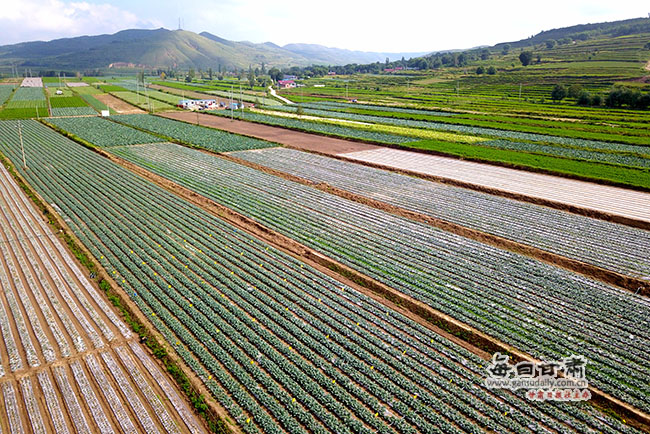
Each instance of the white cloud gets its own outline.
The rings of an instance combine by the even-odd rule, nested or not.
[[[0,7],[0,45],[25,41],[44,40],[85,35],[93,35],[105,33],[112,33],[129,28],[144,28],[161,27],[160,21],[156,19],[142,19],[133,13],[105,3],[101,4],[93,4],[86,2],[68,2],[57,0],[16,0]]]
[[[228,39],[258,42],[271,41],[280,45],[292,42],[315,43],[342,48],[379,51],[420,51],[469,47],[521,39],[548,29],[592,22],[607,21],[644,16],[647,12],[646,1],[632,0],[613,3],[609,0],[548,0],[543,4],[533,5],[517,0],[435,2],[423,0],[303,0],[299,2],[287,3],[264,0],[205,0],[200,2],[186,2],[178,13],[185,18],[186,28],[193,31],[207,31]]]
[[[183,19],[185,29],[197,32],[207,31],[227,39],[260,42],[270,41],[281,45],[292,42],[313,43],[342,48],[383,52],[422,51],[469,47],[521,39],[548,29],[592,22],[608,21],[645,16],[649,11],[646,0],[626,0],[615,2],[608,0],[548,0],[544,3],[531,4],[517,0],[480,0],[441,2],[428,0],[302,0],[298,2],[276,2],[268,0],[84,0],[4,0],[0,10],[0,45],[13,42],[92,34],[111,33],[128,28],[177,27],[178,17]]]

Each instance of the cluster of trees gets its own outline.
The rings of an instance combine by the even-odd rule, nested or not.
[[[471,61],[484,60],[488,60],[491,55],[490,49],[485,48],[461,52],[451,52],[437,53],[422,57],[412,58],[407,60],[402,57],[401,59],[392,61],[388,59],[384,62],[376,62],[368,64],[350,64],[338,66],[332,66],[316,65],[305,67],[293,67],[280,70],[276,68],[269,70],[268,74],[274,80],[281,79],[282,75],[286,74],[301,77],[322,77],[332,72],[338,75],[344,75],[357,73],[380,74],[386,69],[400,67],[405,69],[426,70],[433,70],[445,67],[463,67],[469,65]],[[487,67],[480,73],[495,74],[497,70],[493,67]]]
[[[613,108],[627,107],[637,109],[647,109],[650,105],[650,94],[641,92],[637,89],[633,89],[622,86],[616,86],[609,91],[604,97],[598,94],[592,94],[583,88],[578,84],[574,84],[568,87],[561,84],[556,84],[551,92],[551,98],[555,101],[559,101],[567,97],[575,99],[578,105],[585,106],[599,106],[604,105]]]
[[[631,108],[646,109],[650,106],[650,94],[646,93],[642,93],[637,89],[632,89],[621,86],[616,86],[607,94],[604,101],[606,106],[611,107],[618,107],[627,106]]]
[[[547,49],[552,49],[556,47],[558,45],[565,45],[573,43],[573,39],[569,37],[565,37],[558,40],[553,39],[549,39],[545,41],[545,45]]]
[[[476,74],[481,75],[485,73],[489,74],[487,75],[492,75],[496,74],[496,69],[494,66],[490,66],[486,68],[482,67],[484,66],[478,66],[476,70]]]

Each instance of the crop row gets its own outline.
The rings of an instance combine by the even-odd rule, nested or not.
[[[631,167],[650,168],[650,157],[610,152],[601,152],[570,147],[566,147],[526,142],[518,142],[500,139],[498,140],[482,141],[478,145],[502,149],[513,150],[555,156],[566,158],[621,165]],[[645,154],[650,156],[650,148],[646,148]]]
[[[97,115],[97,112],[91,107],[86,106],[82,107],[73,107],[51,108],[51,115],[55,117],[62,116],[62,117],[75,116],[84,116]]]
[[[544,429],[586,432],[596,429],[607,433],[630,429],[610,417],[596,414],[588,405],[544,404],[531,403],[518,395],[482,388],[485,362],[470,352],[366,296],[314,270],[97,155],[33,122],[26,129],[25,150],[33,164],[24,175],[48,202],[56,203],[72,228],[198,375],[244,432],[417,432],[448,433],[495,431],[529,432]],[[12,160],[20,157],[15,147],[0,145]],[[16,141],[8,136],[2,143]]]
[[[90,419],[86,417],[78,404],[72,404],[75,395],[74,386],[67,382],[66,364],[73,352],[84,353],[99,348],[106,367],[117,383],[111,400],[122,406],[130,407],[146,432],[160,432],[154,419],[159,419],[163,426],[171,428],[168,432],[179,432],[178,420],[189,420],[191,427],[193,418],[181,415],[190,411],[185,405],[177,415],[170,411],[160,399],[155,384],[163,384],[162,389],[170,389],[169,380],[165,381],[159,373],[145,374],[152,367],[139,368],[125,347],[117,347],[120,359],[130,374],[125,374],[113,355],[106,351],[106,342],[113,342],[118,338],[131,339],[133,334],[91,285],[57,238],[52,235],[48,227],[4,168],[0,166],[0,237],[9,241],[0,244],[1,253],[5,259],[8,273],[0,266],[0,280],[7,303],[0,303],[0,332],[9,360],[0,360],[0,377],[4,376],[6,370],[16,371],[27,368],[20,353],[24,350],[26,362],[32,367],[41,366],[41,358],[46,362],[56,364],[60,392],[53,388],[48,371],[42,369],[38,374],[38,383],[35,376],[22,376],[19,381],[25,409],[19,409],[17,392],[10,380],[2,386],[13,395],[4,395],[9,401],[8,408],[16,408],[30,424],[32,432],[48,432],[50,422],[57,432],[69,432],[60,403],[62,398],[66,401],[71,419],[77,431],[86,432]],[[113,426],[103,414],[102,406],[96,396],[87,402],[92,415],[103,432],[112,431]],[[70,366],[84,395],[89,396],[91,388],[79,362],[72,362]],[[149,358],[134,340],[130,345],[139,351],[138,357],[146,365],[152,365]],[[106,378],[103,367],[93,362],[95,356],[88,355],[85,362]],[[10,432],[26,431],[19,416],[12,421]],[[47,404],[43,406],[36,397],[39,383]],[[37,344],[31,341],[27,327],[33,331]],[[113,387],[105,384],[100,388],[104,392]],[[119,419],[128,420],[131,416],[120,414]],[[110,322],[118,332],[120,337],[108,326]],[[142,397],[150,404],[149,409],[143,404]],[[17,336],[12,330],[12,322],[18,332]],[[4,422],[0,416],[0,432]],[[167,394],[177,400],[177,394]]]
[[[115,148],[116,154],[246,215],[308,246],[312,247],[389,285],[534,356],[542,359],[564,357],[572,352],[579,352],[590,360],[592,381],[601,388],[641,408],[650,408],[650,359],[644,348],[650,338],[648,318],[643,319],[650,303],[644,298],[520,255],[501,250],[419,223],[414,222],[292,182],[288,181],[203,153],[171,144],[153,144],[140,147]]]
[[[152,387],[151,378],[162,378],[169,385],[159,369],[141,349],[135,353],[127,346],[116,346],[115,353],[103,351],[96,355],[90,353],[81,359],[40,371],[36,374],[21,377],[17,382],[9,380],[2,383],[3,395],[0,399],[0,409],[4,403],[7,418],[0,416],[0,432],[3,432],[3,425],[7,424],[11,433],[30,432],[39,433],[54,432],[61,433],[98,431],[104,433],[109,433],[121,428],[126,432],[169,433],[179,433],[184,432],[201,433],[205,431],[173,388],[161,388],[162,394]],[[165,405],[166,400],[172,400],[179,408]],[[52,375],[58,387],[53,386]],[[66,420],[66,409],[69,421]]]
[[[14,86],[10,85],[0,85],[0,106],[4,104],[9,98],[12,94],[14,89]]]
[[[123,124],[146,130],[159,135],[165,136],[171,139],[198,146],[217,152],[227,152],[240,150],[266,148],[279,145],[273,143],[257,139],[245,137],[211,128],[202,127],[175,120],[144,114],[138,114],[134,115],[123,115],[112,117],[113,120]]]
[[[646,231],[501,197],[429,181],[291,149],[279,148],[260,151],[235,153],[234,156],[313,181],[327,183],[335,187],[411,210],[526,244],[567,257],[636,277],[650,277],[650,261],[645,253],[646,246],[650,245],[650,233]]]
[[[376,142],[394,144],[407,143],[418,139],[410,137],[360,130],[356,128],[309,121],[269,115],[265,114],[248,112],[244,114],[238,111],[232,114],[236,118],[241,118],[245,120],[260,123],[322,134],[326,135],[330,135]],[[209,113],[219,116],[226,117],[231,116],[231,111],[223,110],[221,111],[210,111]]]
[[[564,147],[597,151],[605,151],[621,153],[642,154],[648,155],[650,152],[648,147],[581,139],[506,130],[465,125],[460,125],[445,123],[397,118],[393,118],[386,116],[367,115],[330,110],[322,110],[305,108],[303,113],[310,115],[373,123],[384,124],[415,128],[419,128],[453,132],[465,134],[492,137],[517,141],[526,141],[546,143],[557,145]],[[273,110],[284,110],[295,111],[294,107],[274,107]]]
[[[352,110],[357,109],[380,111],[411,114],[448,117],[456,116],[455,113],[441,111],[420,109],[410,109],[401,107],[397,107],[374,105],[353,103],[355,104],[327,101],[322,102],[304,103],[301,106],[307,108],[333,110],[340,109],[348,109]]]
[[[16,89],[11,101],[45,101],[46,99],[44,91],[42,87],[20,87]]]
[[[77,136],[100,147],[108,147],[160,142],[164,140],[150,134],[112,122],[106,119],[98,117],[92,117],[76,118],[62,118],[48,119],[48,122]]]

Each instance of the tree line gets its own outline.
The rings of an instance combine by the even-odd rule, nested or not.
[[[593,106],[595,107],[603,105],[610,108],[619,108],[626,107],[636,109],[647,109],[650,105],[650,94],[644,93],[637,89],[633,89],[625,86],[615,86],[604,95],[591,93],[578,84],[574,84],[568,87],[562,84],[556,84],[551,92],[551,100],[558,102],[566,98],[574,98],[577,104],[583,106]]]

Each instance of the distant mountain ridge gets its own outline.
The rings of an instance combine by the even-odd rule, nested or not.
[[[198,34],[184,30],[169,30],[161,28],[153,30],[131,29],[108,35],[86,36],[59,39],[46,42],[39,41],[0,46],[0,67],[8,68],[13,64],[20,68],[30,68],[34,71],[41,70],[82,70],[107,68],[112,64],[145,65],[150,68],[212,68],[216,71],[219,66],[225,69],[256,67],[264,63],[267,67],[308,66],[313,64],[330,65],[341,65],[351,63],[383,62],[388,55],[392,59],[420,55],[426,53],[373,53],[332,48],[311,44],[292,44],[282,47],[270,42],[260,43],[230,41],[207,32]]]
[[[398,60],[403,57],[407,59],[424,55],[429,54],[428,52],[394,53],[372,52],[354,51],[345,49],[333,48],[315,44],[308,44],[292,43],[281,47],[284,49],[307,58],[317,59],[324,64],[346,64],[357,63],[366,64],[376,62],[384,62],[386,58],[393,60]],[[342,59],[346,59],[343,63],[339,63]]]
[[[190,67],[204,69],[246,69],[250,66],[257,67],[263,63],[267,68],[280,67],[320,65],[335,65],[383,63],[388,57],[391,61],[425,56],[434,53],[396,53],[366,52],[327,47],[321,45],[296,43],[280,46],[271,42],[260,43],[230,41],[208,32],[196,33],[184,30],[169,30],[161,28],[152,30],[138,29],[125,30],[109,35],[84,36],[59,39],[46,42],[39,41],[0,46],[0,71],[8,73],[14,65],[20,71],[30,68],[34,74],[40,71],[83,71],[101,69],[106,70],[111,64],[126,65],[143,65],[149,68],[175,68],[186,69]],[[500,48],[506,45],[513,47],[525,47],[551,40],[578,40],[601,36],[621,36],[638,33],[650,33],[650,18],[636,18],[611,22],[578,25],[543,31],[529,38],[513,42],[496,44],[493,48]],[[462,50],[444,50],[443,52],[466,51]]]

